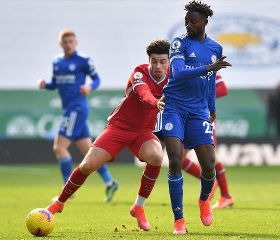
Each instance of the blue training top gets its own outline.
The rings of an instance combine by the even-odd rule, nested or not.
[[[91,85],[92,90],[97,88],[100,84],[100,80],[98,75],[95,71],[95,67],[92,61],[89,57],[84,56],[76,51],[69,58],[65,58],[64,54],[57,55],[53,61],[53,75],[51,83],[46,83],[46,89],[58,89],[62,101],[63,109],[66,110],[80,108],[89,108],[85,97],[80,92],[80,86],[85,84],[86,80],[86,76],[89,75],[93,81]]]
[[[203,42],[201,42],[197,39],[188,38],[187,33],[173,39],[170,48],[170,75],[168,83],[163,90],[165,98],[165,102],[174,105],[180,109],[188,111],[194,114],[209,114],[209,111],[216,111],[215,100],[215,93],[216,89],[215,84],[215,80],[216,72],[206,72],[206,66],[215,62],[222,56],[222,46],[218,43],[207,36]]]

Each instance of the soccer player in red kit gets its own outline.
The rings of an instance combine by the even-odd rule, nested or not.
[[[46,208],[54,214],[62,211],[67,200],[84,182],[89,175],[98,169],[107,162],[113,161],[115,157],[122,149],[126,147],[137,157],[147,164],[141,177],[140,186],[136,200],[130,210],[130,214],[137,219],[139,227],[146,231],[150,230],[150,226],[145,216],[144,209],[144,205],[154,186],[160,172],[163,157],[161,145],[157,137],[152,134],[156,121],[156,116],[159,111],[164,109],[164,98],[161,97],[163,88],[167,83],[169,75],[169,53],[170,43],[166,40],[155,40],[148,45],[146,50],[149,60],[149,64],[140,65],[134,69],[128,81],[125,91],[124,97],[108,117],[108,124],[104,130],[97,139],[93,142],[92,146],[81,163],[72,173],[69,179],[63,189],[57,201]]]
[[[234,204],[234,200],[233,198],[229,193],[227,181],[225,171],[225,169],[223,165],[219,160],[215,151],[215,164],[216,176],[216,180],[211,193],[209,196],[210,201],[213,197],[214,192],[218,186],[220,187],[221,195],[220,199],[218,200],[216,204],[212,206],[212,209],[216,209],[225,208],[230,206]],[[201,168],[195,163],[188,158],[186,156],[189,149],[184,149],[184,151],[183,155],[186,159],[183,159],[182,169],[186,172],[190,174],[199,179],[200,179],[200,176]],[[227,95],[228,91],[227,87],[221,76],[218,71],[216,78],[216,98],[219,98]],[[215,146],[217,146],[217,141],[215,127],[216,129],[216,120],[215,118],[213,129],[213,135]]]

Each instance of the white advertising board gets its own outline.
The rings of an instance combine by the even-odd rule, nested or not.
[[[67,1],[39,0],[35,1],[29,0],[0,0],[0,46],[1,50],[0,59],[0,89],[37,89],[37,79],[43,77],[49,80],[52,72],[51,65],[53,57],[61,51],[58,42],[58,34],[60,30],[68,28],[75,31],[79,40],[78,50],[91,56],[102,80],[100,89],[120,89],[124,88],[131,73],[136,66],[147,62],[145,47],[154,39],[165,38],[170,40],[175,36],[185,32],[184,23],[184,5],[187,1],[164,0],[96,1],[83,1],[73,0]],[[222,70],[222,74],[229,88],[274,88],[280,79],[280,1],[272,0],[204,0],[214,9],[214,16],[209,19],[209,23],[206,29],[208,34],[222,44],[224,48],[224,54],[233,65],[231,69]]]

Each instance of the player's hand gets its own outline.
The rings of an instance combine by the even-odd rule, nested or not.
[[[211,123],[212,121],[213,123],[216,118],[216,111],[210,111],[209,121],[210,119]]]
[[[164,102],[165,97],[163,96],[162,96],[157,103],[157,107],[160,111],[164,110],[165,103]]]
[[[231,66],[232,66],[232,64],[226,61],[225,60],[226,56],[223,56],[214,63],[206,66],[206,71],[208,72],[213,71],[217,71],[223,68],[225,68]]]
[[[87,85],[81,85],[80,88],[80,93],[84,96],[86,96],[91,92],[92,88],[91,86]]]
[[[44,79],[39,79],[38,81],[38,85],[40,89],[44,89],[46,87],[46,83]]]

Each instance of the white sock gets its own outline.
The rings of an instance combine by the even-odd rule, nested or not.
[[[135,203],[138,207],[139,206],[143,207],[147,199],[148,198],[145,198],[141,196],[137,195],[137,197]]]

